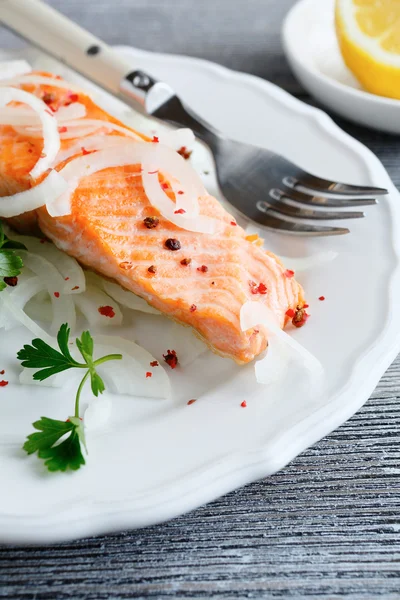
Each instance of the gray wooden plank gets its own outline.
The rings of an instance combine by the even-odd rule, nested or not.
[[[400,361],[399,357],[382,379],[368,403],[347,423],[300,456],[277,475],[234,492],[207,506],[165,524],[141,530],[49,547],[0,547],[0,599],[74,599],[79,600],[133,598],[311,598],[360,600],[377,598],[398,599],[400,574],[400,403]],[[125,43],[152,50],[198,56],[265,77],[310,102],[292,76],[282,54],[279,31],[282,17],[294,0],[143,0],[68,0],[52,0],[52,4],[110,43]],[[373,150],[383,162],[396,184],[400,186],[400,139],[337,120],[342,127]],[[0,31],[0,46],[15,47],[20,43],[10,34]]]

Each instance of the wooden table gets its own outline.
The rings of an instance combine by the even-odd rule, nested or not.
[[[286,469],[264,481],[252,484],[192,513],[160,526],[52,547],[0,547],[0,598],[39,599],[204,598],[247,598],[400,599],[400,407],[400,364],[398,360],[389,370],[364,408],[346,424],[293,461]],[[122,43],[152,50],[200,56],[271,80],[307,102],[311,101],[294,79],[283,56],[280,40],[280,27],[284,15],[295,0],[52,0],[52,4],[110,43]],[[396,184],[400,185],[400,140],[339,121],[341,126],[373,150],[383,162]],[[0,46],[15,47],[19,43],[8,33],[0,30]]]

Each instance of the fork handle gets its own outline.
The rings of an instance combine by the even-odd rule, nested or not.
[[[105,89],[123,100],[141,112],[153,113],[163,103],[175,94],[167,84],[159,82],[139,69],[133,70],[130,63],[102,41],[40,0],[0,0],[1,6],[0,20],[5,25],[49,54],[55,57]]]

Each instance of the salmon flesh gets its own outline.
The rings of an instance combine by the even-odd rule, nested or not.
[[[52,218],[44,207],[8,220],[11,226],[22,233],[44,234],[58,247],[75,258],[84,266],[118,283],[124,288],[145,299],[149,304],[176,321],[193,328],[212,350],[241,364],[251,361],[267,348],[267,333],[260,328],[242,331],[240,325],[240,309],[247,300],[262,302],[272,311],[283,329],[292,314],[303,307],[303,289],[275,255],[263,249],[259,236],[248,236],[216,199],[208,195],[199,198],[200,213],[218,220],[222,226],[216,235],[189,232],[166,220],[151,204],[145,193],[140,175],[141,165],[133,164],[105,169],[82,178],[72,197],[71,215]],[[42,153],[42,137],[31,137],[7,125],[0,125],[0,197],[29,189],[36,184],[28,174]],[[63,88],[34,84],[21,87],[45,100],[51,111],[77,101],[86,107],[86,119],[98,119],[125,126],[97,105],[84,93],[74,94]],[[77,139],[65,139],[61,144],[62,151],[76,143]],[[124,135],[100,128],[96,135]],[[70,158],[56,166],[58,170],[75,157]],[[168,173],[163,173],[159,179],[168,183]],[[154,143],[142,135],[143,143]],[[85,137],[81,137],[81,146],[85,147]],[[174,200],[172,189],[168,194]]]

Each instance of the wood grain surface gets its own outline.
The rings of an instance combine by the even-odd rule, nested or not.
[[[88,600],[142,598],[267,598],[376,599],[400,599],[400,362],[399,358],[384,376],[370,400],[350,421],[296,459],[285,469],[274,476],[241,489],[205,507],[165,524],[141,530],[51,547],[0,547],[0,598],[20,600],[59,599]],[[151,50],[200,56],[271,80],[307,102],[311,102],[292,76],[283,55],[280,40],[280,28],[283,17],[294,0],[52,0],[52,4],[110,43],[124,43]],[[396,184],[400,186],[400,139],[338,121],[345,130],[371,148],[383,162]],[[0,46],[16,47],[21,44],[8,32],[0,29]]]

